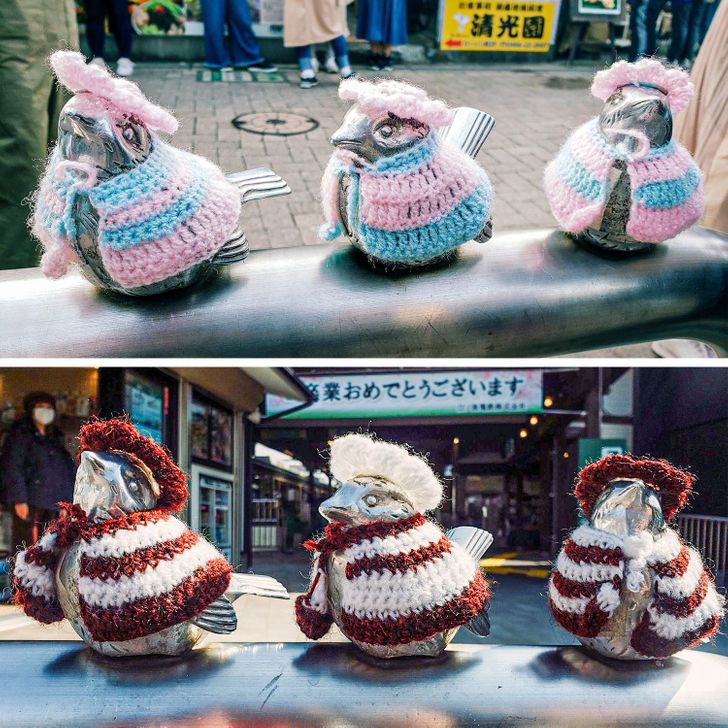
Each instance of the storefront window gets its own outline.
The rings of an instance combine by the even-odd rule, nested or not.
[[[233,470],[233,415],[232,411],[216,403],[198,392],[194,392],[191,409],[190,450],[193,460]]]

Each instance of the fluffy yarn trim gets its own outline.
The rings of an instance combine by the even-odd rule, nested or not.
[[[125,79],[114,76],[105,68],[99,66],[87,64],[82,54],[74,51],[57,51],[49,57],[49,62],[59,82],[74,93],[87,93],[103,99],[121,111],[134,116],[145,124],[148,128],[171,134],[175,133],[178,127],[178,122],[170,112],[147,99],[136,84]]]
[[[609,455],[583,468],[579,473],[574,492],[580,503],[582,510],[586,516],[590,516],[597,497],[612,480],[620,478],[628,478],[639,479],[660,493],[663,515],[666,521],[670,521],[686,504],[696,479],[694,475],[674,467],[664,459],[639,458],[629,455]]]
[[[86,450],[96,452],[106,452],[110,450],[116,450],[129,453],[140,459],[151,471],[160,488],[160,494],[156,506],[158,510],[169,512],[179,511],[187,500],[188,492],[185,473],[173,461],[165,448],[148,438],[141,435],[126,416],[103,421],[96,418],[91,419],[81,430],[79,436],[80,443],[79,455]]]
[[[391,482],[407,496],[416,511],[424,512],[435,509],[442,499],[443,489],[441,482],[424,457],[411,450],[406,446],[379,440],[371,435],[352,433],[334,439],[331,445],[330,466],[332,475],[340,482],[345,482],[361,476],[371,476],[384,478]]]
[[[433,127],[440,127],[448,125],[452,118],[452,113],[444,101],[430,98],[424,90],[407,83],[388,79],[375,81],[367,81],[357,78],[351,78],[341,82],[339,88],[339,96],[342,100],[354,102],[359,110],[371,118],[383,117],[390,113],[402,119],[412,119]]]
[[[595,76],[591,89],[592,94],[603,101],[610,97],[618,88],[629,85],[651,84],[666,92],[668,105],[673,113],[678,113],[686,107],[694,93],[694,87],[687,72],[678,67],[667,67],[657,60],[652,58],[643,58],[636,62],[618,61],[607,69],[598,72]]]

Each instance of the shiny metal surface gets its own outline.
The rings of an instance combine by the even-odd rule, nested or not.
[[[128,728],[201,726],[237,728],[244,726],[342,726],[388,728],[463,728],[471,726],[602,726],[615,724],[649,726],[725,725],[728,721],[728,657],[689,651],[662,663],[626,663],[594,657],[581,647],[487,646],[472,649],[454,644],[438,659],[375,660],[349,645],[265,644],[211,644],[179,658],[132,658],[124,661],[110,660],[70,642],[1,642],[0,647],[0,678],[4,687],[0,726],[19,728],[122,725]]]
[[[390,275],[374,269],[349,244],[253,251],[245,263],[234,265],[199,286],[159,297],[131,300],[97,290],[73,273],[58,281],[46,280],[38,269],[0,271],[0,350],[5,357],[81,356],[294,357],[442,357],[543,356],[664,338],[694,338],[728,350],[728,238],[695,227],[641,255],[624,256],[585,249],[566,234],[549,229],[497,233],[488,245],[465,244],[450,264]]]

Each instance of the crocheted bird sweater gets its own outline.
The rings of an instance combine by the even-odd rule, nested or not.
[[[140,512],[91,524],[78,506],[67,506],[72,509],[71,516],[54,521],[36,544],[16,555],[13,575],[14,601],[22,606],[26,614],[43,623],[51,623],[65,618],[56,593],[55,570],[69,545],[80,542],[80,574],[78,588],[80,615],[91,637],[98,642],[121,641],[146,636],[186,621],[198,615],[227,590],[232,567],[212,545],[173,516],[161,511]]]
[[[240,213],[241,201],[238,189],[227,181],[219,168],[202,157],[180,150],[155,139],[150,155],[135,168],[97,183],[95,169],[87,163],[63,160],[57,150],[52,154],[35,199],[32,228],[45,250],[41,263],[42,271],[51,277],[61,277],[75,257],[71,244],[78,232],[75,204],[79,197],[86,196],[98,214],[98,247],[103,264],[112,278],[124,287],[137,287],[158,282],[210,258],[222,247],[236,227]]]
[[[723,612],[724,598],[717,593],[711,576],[704,566],[698,551],[682,542],[675,531],[667,529],[654,539],[648,534],[624,539],[583,524],[565,542],[557,558],[548,586],[548,604],[557,622],[573,635],[590,638],[598,636],[620,604],[623,587],[638,592],[643,586],[643,570],[648,567],[650,596],[647,606],[631,636],[630,643],[633,649],[643,656],[655,658],[667,657],[680,650],[694,646],[717,632]]]
[[[702,173],[686,149],[674,140],[662,147],[652,149],[641,159],[627,157],[608,144],[595,118],[575,130],[564,145],[556,159],[547,165],[544,178],[546,194],[554,217],[565,232],[580,233],[600,219],[608,199],[610,172],[618,160],[624,162],[631,182],[631,205],[626,232],[637,241],[656,243],[667,240],[697,222],[703,212],[703,188]]]
[[[435,259],[473,238],[482,231],[491,214],[492,187],[484,170],[466,154],[453,145],[443,141],[433,132],[415,147],[390,157],[383,157],[370,164],[349,161],[346,155],[332,157],[325,171],[322,182],[323,209],[326,222],[319,232],[324,240],[333,240],[344,232],[339,220],[338,197],[341,177],[348,174],[350,178],[347,205],[347,223],[363,250],[380,261],[402,264],[419,264]]]
[[[373,645],[399,645],[422,640],[448,629],[467,624],[482,611],[489,599],[488,585],[476,562],[462,547],[451,542],[435,524],[417,514],[404,520],[349,527],[342,524],[329,524],[320,540],[306,542],[305,547],[316,552],[309,591],[296,599],[296,620],[302,632],[311,639],[319,639],[328,631],[334,619],[328,599],[328,577],[334,552],[346,563],[341,596],[341,630],[350,640]]]

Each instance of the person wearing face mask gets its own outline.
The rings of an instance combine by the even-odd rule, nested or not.
[[[75,477],[75,466],[72,458],[65,448],[61,431],[54,425],[55,413],[55,398],[46,392],[32,392],[25,397],[23,402],[25,413],[12,427],[5,440],[0,457],[0,494],[2,502],[11,508],[13,517],[12,528],[12,543],[14,548],[33,543],[42,535],[44,525],[59,515],[58,501],[69,502],[72,498],[73,485]]]

